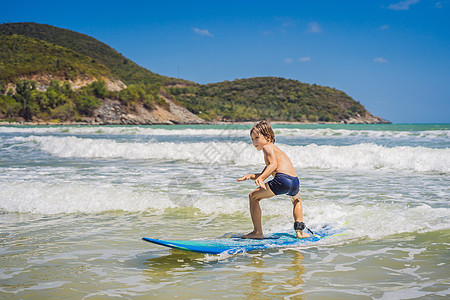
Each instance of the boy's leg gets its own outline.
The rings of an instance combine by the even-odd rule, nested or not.
[[[242,236],[242,238],[257,239],[263,239],[264,237],[262,228],[262,224],[261,217],[262,219],[262,214],[260,206],[259,201],[263,199],[268,198],[275,196],[275,195],[266,184],[266,189],[259,187],[251,193],[250,192],[249,199],[250,211],[254,229],[252,232],[246,235]]]
[[[303,214],[301,201],[300,192],[299,192],[294,196],[292,197],[294,221],[297,222],[303,222]],[[299,238],[306,238],[310,236],[309,234],[305,233],[301,230],[296,230],[296,237]]]

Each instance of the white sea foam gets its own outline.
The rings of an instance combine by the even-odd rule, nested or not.
[[[346,146],[318,146],[313,144],[306,146],[284,146],[285,151],[290,157],[296,167],[305,168],[338,169],[375,169],[398,170],[409,170],[421,172],[435,172],[450,173],[450,149],[433,149],[422,147],[396,147],[390,148],[373,144],[361,144]]]
[[[62,133],[69,134],[97,134],[102,135],[106,134],[119,135],[150,135],[159,136],[164,135],[173,136],[177,135],[184,136],[221,136],[225,138],[234,137],[248,137],[251,125],[244,127],[231,124],[220,128],[205,128],[201,127],[191,128],[159,128],[144,126],[73,126],[63,127],[59,126],[51,127],[28,127],[0,126],[0,133],[14,133],[47,134]],[[355,137],[379,139],[377,138],[392,139],[407,139],[434,140],[438,139],[448,141],[450,138],[450,130],[435,130],[413,131],[391,130],[358,130],[323,128],[313,129],[293,128],[274,128],[275,136],[310,137],[343,138]]]
[[[229,126],[219,129],[197,128],[192,128],[178,129],[172,128],[168,129],[162,128],[132,126],[85,126],[63,127],[18,127],[0,126],[0,133],[12,133],[45,134],[87,134],[110,135],[150,135],[159,136],[163,135],[174,136],[178,135],[185,136],[221,136],[225,137],[242,136],[249,136],[249,131],[250,127],[245,129],[239,129],[233,126]]]
[[[161,213],[167,208],[176,207],[166,194],[159,194],[156,198],[154,193],[150,191],[145,192],[129,190],[119,186],[91,184],[80,184],[72,183],[48,184],[40,182],[32,182],[20,183],[12,184],[4,184],[0,185],[2,192],[0,196],[0,209],[7,212],[50,214],[69,213],[97,213],[120,210],[132,212],[150,210]]]
[[[210,164],[223,163],[241,166],[262,164],[262,156],[250,144],[242,142],[232,143],[204,142],[194,143],[148,142],[144,143],[132,142],[118,142],[108,139],[92,139],[72,137],[37,136],[29,137],[15,137],[15,141],[24,143],[35,142],[40,149],[58,157],[120,159],[177,160],[184,160],[194,163],[201,163]],[[375,169],[392,170],[409,170],[419,172],[431,172],[450,173],[450,149],[435,149],[423,147],[387,147],[374,144],[359,144],[347,146],[310,145],[304,146],[292,146],[279,144],[278,146],[286,152],[296,168],[341,169],[350,169],[371,170]]]
[[[376,239],[380,239],[390,235],[417,232],[430,232],[440,230],[450,229],[449,208],[434,208],[428,205],[424,204],[412,207],[407,205],[398,203],[394,204],[388,203],[378,202],[372,205],[367,204],[363,205],[345,204],[336,202],[330,203],[330,199],[323,199],[314,201],[304,201],[303,206],[304,219],[310,229],[320,228],[325,224],[331,224],[334,226],[345,228],[345,235],[334,238],[332,242],[339,242],[363,238]],[[272,216],[272,218],[264,223],[264,228],[267,233],[277,232],[291,230],[292,226],[292,217],[289,213],[292,208],[290,201],[265,200],[261,205],[262,206],[263,216]]]
[[[398,131],[386,130],[388,131],[380,130],[359,130],[337,129],[328,128],[312,129],[288,128],[281,128],[274,130],[276,136],[310,137],[339,138],[360,138],[383,139],[390,139],[394,140],[403,139],[412,139],[429,140],[440,139],[448,141],[450,138],[450,130],[439,130],[417,131]]]
[[[56,184],[40,182],[19,182],[0,185],[0,211],[24,213],[50,214],[73,213],[99,213],[111,211],[142,212],[150,212],[157,215],[164,215],[174,209],[182,211],[197,211],[202,214],[211,215],[210,221],[225,215],[234,215],[250,219],[248,208],[248,201],[246,195],[232,197],[199,193],[188,199],[181,199],[175,195],[150,188],[146,190],[138,190],[125,186],[89,184],[63,183]],[[404,203],[393,203],[377,202],[373,204],[356,205],[337,201],[330,203],[329,199],[310,199],[304,203],[304,219],[312,229],[328,223],[336,225],[345,224],[346,230],[345,240],[367,237],[373,239],[378,239],[389,235],[413,232],[427,232],[450,228],[450,208],[435,208],[425,204],[411,206]],[[265,217],[264,228],[267,233],[290,230],[292,225],[292,205],[289,200],[279,198],[265,199],[261,206]]]

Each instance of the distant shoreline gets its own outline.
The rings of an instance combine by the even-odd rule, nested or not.
[[[144,124],[118,124],[100,123],[78,122],[16,122],[0,121],[0,126],[153,126],[168,125],[172,126],[181,125],[194,125],[198,126],[207,125],[225,125],[229,124],[246,125],[254,124],[258,122],[258,120],[254,121],[230,122],[207,122],[199,124],[200,123],[166,123]],[[292,125],[356,125],[370,125],[393,124],[392,122],[386,123],[356,123],[334,122],[307,122],[285,121],[269,121],[270,124],[283,125],[281,124]]]

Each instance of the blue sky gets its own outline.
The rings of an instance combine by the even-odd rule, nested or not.
[[[0,22],[34,22],[48,24],[87,34],[102,41],[145,68],[162,75],[182,78],[203,84],[235,79],[262,76],[275,76],[298,80],[306,83],[324,85],[342,90],[361,103],[371,112],[395,123],[450,123],[450,0],[330,1],[300,1],[127,1],[17,1],[1,1]]]

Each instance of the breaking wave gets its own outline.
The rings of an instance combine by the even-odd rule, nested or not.
[[[246,195],[232,197],[199,193],[181,200],[175,195],[162,191],[157,191],[152,188],[145,190],[139,190],[128,187],[110,185],[62,183],[28,182],[17,182],[9,185],[4,184],[0,185],[2,192],[0,196],[0,211],[23,213],[47,214],[63,214],[82,213],[93,214],[111,211],[121,211],[137,213],[144,212],[156,215],[164,215],[173,210],[189,212],[197,211],[202,214],[211,215],[210,219],[214,219],[220,215],[235,215],[246,219],[250,218],[248,211]],[[346,239],[366,237],[373,238],[380,238],[388,235],[411,232],[427,232],[450,228],[450,221],[448,217],[450,209],[432,207],[426,204],[411,206],[400,203],[389,203],[381,202],[371,205],[366,204],[362,205],[336,202],[332,203],[326,199],[309,199],[304,209],[305,218],[311,228],[327,223],[336,224],[347,224]],[[291,201],[282,201],[275,199],[266,199],[262,205],[263,213],[268,219],[264,225],[268,233],[289,230],[291,225],[291,215],[287,213],[292,209]],[[378,223],[381,218],[384,226],[372,226]]]
[[[171,136],[175,135],[186,136],[220,136],[229,137],[231,136],[248,137],[251,125],[225,125],[221,128],[206,128],[201,126],[193,128],[183,128],[175,127],[161,128],[145,126],[80,126],[30,127],[0,126],[0,133],[40,134],[94,134],[103,135],[107,134],[114,135],[142,135],[155,136],[166,135]],[[355,130],[345,129],[323,128],[308,129],[302,128],[275,128],[274,129],[276,136],[313,137],[340,137],[344,138],[349,137],[388,138],[400,139],[409,138],[430,139],[444,139],[448,141],[450,138],[450,130],[441,129],[433,130]]]
[[[157,142],[152,141],[143,143],[133,142],[119,142],[108,139],[96,139],[73,137],[37,136],[17,137],[12,140],[19,143],[30,144],[56,157],[95,159],[140,159],[173,161],[184,160],[192,163],[211,164],[230,164],[239,166],[254,165],[259,165],[263,163],[262,154],[257,152],[252,145],[244,142],[209,142],[187,143]],[[429,172],[450,173],[450,148],[438,149],[422,147],[397,146],[391,148],[370,143],[345,146],[316,145],[296,146],[277,144],[280,148],[286,152],[296,168],[335,169],[349,169],[372,170],[376,169],[389,170],[409,170],[419,172]]]

